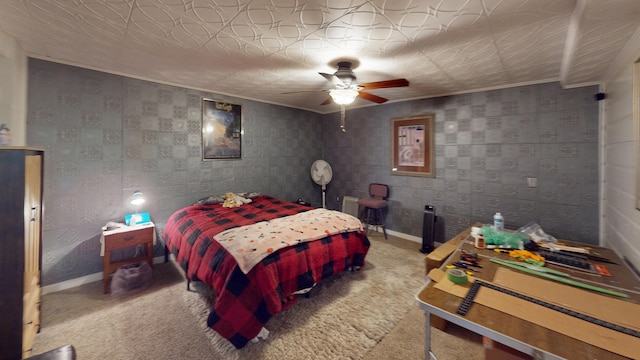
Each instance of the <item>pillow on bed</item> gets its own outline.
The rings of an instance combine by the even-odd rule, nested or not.
[[[212,195],[204,198],[200,199],[193,204],[196,205],[207,205],[214,204],[223,203],[225,199],[223,196]]]
[[[249,199],[253,199],[261,195],[260,193],[256,192],[239,192],[241,193],[236,193],[236,195]]]
[[[203,198],[202,198],[195,202],[194,205],[208,205],[222,203],[226,200],[224,195],[213,195]],[[241,192],[239,193],[234,193],[237,195],[244,198],[251,199],[255,198],[261,195],[260,193],[256,192]]]

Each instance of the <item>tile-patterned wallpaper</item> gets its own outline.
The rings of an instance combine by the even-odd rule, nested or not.
[[[550,235],[597,245],[599,233],[598,212],[598,105],[593,96],[599,89],[595,86],[562,90],[558,83],[543,84],[383,105],[346,111],[347,135],[339,132],[339,114],[327,116],[324,129],[324,156],[334,167],[334,180],[329,189],[328,199],[338,195],[366,196],[369,182],[378,182],[390,185],[389,209],[386,215],[387,227],[396,231],[421,237],[424,205],[434,205],[439,222],[445,225],[445,241],[475,222],[492,223],[493,213],[502,212],[507,228],[515,229],[530,222],[538,222]],[[428,113],[435,114],[435,136],[436,178],[429,178],[391,175],[390,125],[391,119]],[[526,184],[529,177],[537,178],[538,187],[532,189]]]
[[[339,113],[325,115],[113,75],[30,58],[28,106],[27,145],[45,148],[45,220],[43,238],[43,285],[47,285],[102,271],[98,229],[108,221],[119,220],[132,210],[126,201],[135,189],[143,191],[147,200],[142,210],[149,211],[160,232],[170,213],[204,196],[232,191],[257,191],[292,200],[302,197],[319,207],[321,203],[320,188],[309,179],[310,164],[322,157],[332,164],[334,176],[328,187],[327,207],[339,210],[344,195],[365,196],[369,182],[388,183],[392,189],[386,218],[388,229],[420,237],[424,205],[434,205],[447,239],[476,221],[490,222],[495,211],[503,212],[507,228],[515,228],[534,220],[554,236],[596,244],[598,237],[598,106],[593,96],[596,86],[564,90],[554,83],[420,100],[347,110],[347,134],[339,132]],[[427,113],[435,113],[436,178],[390,175],[390,119]],[[201,101],[203,97],[243,105],[243,159],[237,160],[201,161]],[[526,177],[537,177],[538,188],[527,188]],[[160,243],[155,250],[157,255],[163,254]]]
[[[100,228],[108,221],[121,221],[125,214],[135,211],[127,201],[135,189],[142,191],[147,201],[140,210],[149,212],[160,236],[164,223],[173,212],[205,196],[233,191],[258,191],[292,201],[302,197],[319,206],[321,199],[309,176],[309,167],[322,153],[322,138],[313,135],[322,132],[321,116],[304,111],[123,77],[34,59],[29,59],[27,144],[45,149],[45,219],[43,233],[43,284],[47,285],[102,271],[102,259],[99,255]],[[242,160],[203,161],[201,145],[201,104],[203,97],[242,105]],[[157,256],[164,253],[159,243],[155,250]]]

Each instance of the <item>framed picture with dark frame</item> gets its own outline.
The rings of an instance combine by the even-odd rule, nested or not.
[[[203,99],[202,106],[202,138],[203,160],[226,159],[240,159],[242,152],[242,126],[241,105],[233,104],[226,102],[207,99]]]
[[[402,118],[396,118],[391,120],[391,174],[428,177],[435,177],[434,148],[434,114],[428,114]]]

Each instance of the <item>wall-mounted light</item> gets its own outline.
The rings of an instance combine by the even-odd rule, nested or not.
[[[130,201],[130,205],[131,204],[138,207],[139,206],[145,202],[142,192],[135,190],[137,191],[134,191],[133,195]]]
[[[348,105],[354,102],[354,101],[359,94],[357,90],[349,89],[333,89],[329,93],[334,102],[340,105]]]

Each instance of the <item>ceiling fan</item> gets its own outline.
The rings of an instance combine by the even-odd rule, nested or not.
[[[409,86],[409,81],[403,78],[397,79],[356,84],[356,76],[352,69],[352,61],[341,61],[337,63],[338,70],[334,73],[330,74],[320,72],[319,74],[333,84],[336,88],[327,90],[315,90],[318,91],[329,91],[329,97],[320,105],[325,105],[329,104],[333,101],[341,106],[341,123],[340,127],[342,132],[346,132],[345,121],[345,106],[351,104],[358,97],[380,104],[388,101],[388,99],[369,93],[368,90]],[[299,91],[282,93],[284,94],[300,92]]]
[[[318,73],[334,85],[335,89],[328,90],[330,95],[321,105],[327,105],[333,101],[340,105],[350,105],[358,96],[366,100],[380,104],[386,102],[388,99],[375,95],[366,91],[375,89],[386,88],[403,87],[409,85],[409,81],[403,78],[383,81],[355,84],[356,76],[352,69],[352,62],[348,61],[337,62],[338,69],[334,74]]]

